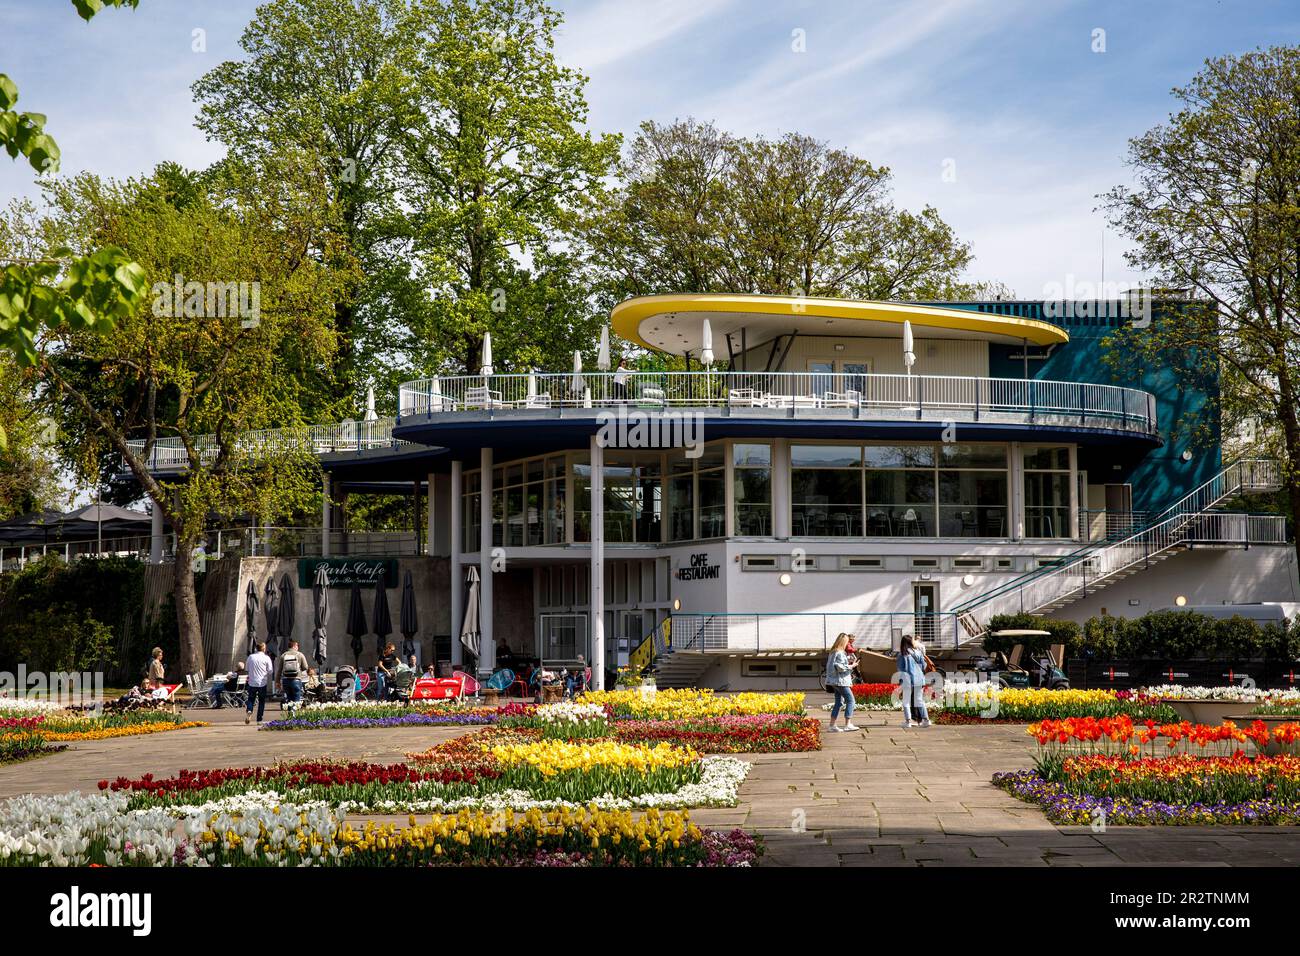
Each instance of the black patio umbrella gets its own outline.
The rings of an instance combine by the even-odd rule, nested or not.
[[[277,635],[281,640],[280,647],[287,649],[290,640],[293,636],[295,620],[295,590],[294,585],[287,571],[281,578],[279,588],[279,604],[277,620]]]
[[[256,613],[260,606],[260,602],[255,584],[250,578],[246,592],[246,625],[248,641],[247,653],[251,655],[256,649],[257,638],[256,627]]]
[[[359,657],[363,649],[363,636],[369,632],[362,603],[360,584],[354,581],[351,590],[347,619],[346,632],[351,638],[351,648],[354,654],[354,660],[359,665]]]
[[[399,628],[404,638],[402,649],[403,660],[417,654],[415,636],[419,629],[418,616],[411,572],[407,570],[404,575],[404,579],[399,614]]]
[[[273,659],[276,654],[276,637],[278,625],[278,596],[273,579],[268,579],[264,591],[263,611],[267,626],[267,635],[266,640],[267,652]]]
[[[387,595],[385,577],[381,574],[376,582],[373,615],[372,630],[375,634],[377,639],[377,654],[382,657],[387,640],[393,629]]]
[[[313,635],[314,645],[314,659],[318,667],[323,667],[327,654],[327,625],[329,605],[328,596],[329,583],[325,565],[321,564],[317,567],[313,587],[314,623]]]

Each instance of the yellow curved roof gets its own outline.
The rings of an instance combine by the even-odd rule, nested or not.
[[[1041,347],[1070,341],[1065,329],[1040,320],[940,306],[810,297],[708,293],[639,296],[622,302],[611,311],[611,324],[616,335],[645,347],[674,354],[699,351],[703,318],[709,319],[717,350],[720,337],[743,330],[750,349],[785,334],[848,336],[898,337],[904,320],[910,321],[917,335],[935,338],[960,338],[1012,344],[1027,342]]]

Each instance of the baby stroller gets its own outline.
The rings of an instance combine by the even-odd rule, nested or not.
[[[342,665],[336,673],[336,681],[332,697],[334,701],[343,702],[355,700],[357,686],[357,674],[355,668],[348,665]]]

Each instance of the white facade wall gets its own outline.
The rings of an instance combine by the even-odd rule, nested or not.
[[[811,361],[824,361],[866,363],[870,366],[868,372],[876,374],[905,374],[907,370],[903,363],[901,338],[870,338],[797,335],[779,372],[807,372]],[[988,342],[972,340],[915,338],[916,362],[912,370],[914,375],[931,375],[988,377],[989,372]],[[773,348],[770,342],[752,349],[738,357],[737,368],[742,371],[763,371]],[[777,351],[778,360],[786,344],[783,340]]]

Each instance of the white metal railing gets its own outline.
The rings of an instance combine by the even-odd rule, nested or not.
[[[682,651],[742,651],[763,652],[794,651],[827,651],[840,633],[852,634],[856,648],[881,651],[892,650],[896,637],[904,634],[916,636],[933,648],[955,648],[958,638],[958,623],[955,614],[949,612],[931,613],[852,612],[840,613],[717,613],[707,614],[674,612],[671,617],[671,649],[674,653]]]
[[[1147,392],[1111,385],[1020,379],[908,375],[780,372],[695,371],[691,372],[627,372],[616,382],[616,373],[541,373],[437,377],[403,383],[399,392],[399,417],[462,412],[617,407],[751,409],[781,410],[793,415],[805,412],[923,420],[952,418],[970,421],[1022,421],[1112,428],[1146,434],[1156,433],[1155,398]]]
[[[1184,532],[1185,539],[1190,543],[1238,545],[1263,544],[1286,544],[1286,521],[1285,516],[1220,512],[1209,512],[1194,516],[1189,522]]]
[[[989,619],[1000,614],[1034,612],[1077,595],[1086,596],[1089,587],[1098,587],[1114,574],[1149,562],[1151,558],[1184,543],[1266,543],[1250,540],[1251,533],[1285,539],[1285,525],[1279,528],[1273,516],[1258,516],[1266,520],[1253,524],[1240,516],[1209,511],[1217,504],[1241,493],[1274,490],[1280,486],[1280,469],[1277,462],[1264,459],[1244,459],[1234,463],[1155,517],[1153,524],[1113,543],[1085,549],[1063,558],[1060,564],[1027,574],[952,608],[961,618],[967,637],[976,637]]]
[[[355,421],[295,428],[264,429],[241,433],[228,447],[232,453],[251,456],[280,454],[305,449],[314,455],[357,451],[395,446],[405,443],[392,437],[394,418],[383,418],[373,421]],[[147,465],[150,470],[165,471],[186,468],[191,463],[181,438],[163,437],[154,442]],[[194,440],[195,451],[203,464],[211,464],[217,457],[219,445],[213,435],[201,435]],[[143,455],[146,443],[144,439],[136,439],[128,442],[134,454]]]

